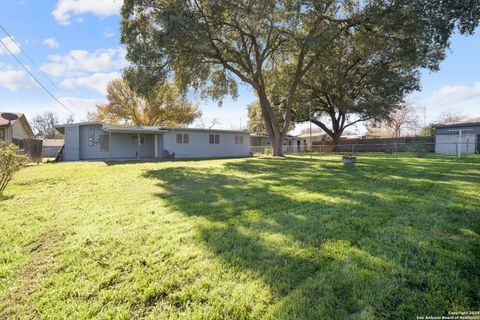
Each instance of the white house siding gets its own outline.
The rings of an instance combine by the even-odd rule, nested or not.
[[[170,153],[175,153],[175,158],[199,158],[222,157],[241,157],[248,156],[250,152],[250,137],[248,133],[238,132],[199,131],[177,129],[164,134],[164,149]],[[189,135],[188,144],[176,144],[176,135],[181,133]],[[219,144],[209,144],[209,138],[210,134],[217,134],[220,136]],[[243,135],[243,144],[235,144],[235,135]]]

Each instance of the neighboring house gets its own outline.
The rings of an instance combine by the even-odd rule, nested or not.
[[[315,145],[321,145],[325,143],[325,141],[330,139],[328,135],[326,133],[312,132],[311,134],[309,133],[305,133],[298,136],[299,138],[304,139],[304,142],[306,146],[307,150],[312,150],[312,144]]]
[[[64,140],[62,139],[43,139],[42,152],[43,157],[56,157],[62,148],[64,144]]]
[[[23,149],[23,139],[33,138],[34,136],[33,132],[24,114],[22,113],[13,113],[18,116],[18,120],[9,121],[4,119],[1,115],[8,112],[0,112],[0,141],[6,141],[17,145],[21,149]]]
[[[295,136],[287,135],[283,144],[284,152],[303,152],[305,149],[305,139]],[[252,151],[262,151],[267,147],[271,146],[269,137],[266,134],[252,133],[250,135],[250,144],[252,148]]]
[[[250,137],[248,132],[240,131],[206,129],[157,127],[147,126],[124,126],[110,125],[99,122],[85,122],[62,125],[55,128],[64,135],[65,145],[62,158],[67,161],[88,160],[98,159],[105,160],[152,159],[170,158],[174,153],[176,158],[202,158],[225,157],[244,157],[250,155]]]
[[[435,153],[451,154],[457,154],[460,148],[461,153],[480,153],[480,122],[465,122],[463,123],[439,124],[433,125],[435,132]]]

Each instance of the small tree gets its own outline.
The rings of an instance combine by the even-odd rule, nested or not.
[[[125,81],[121,79],[110,81],[107,88],[107,95],[108,103],[97,106],[96,112],[89,113],[89,118],[93,120],[105,122],[113,124],[121,124],[143,126],[182,126],[190,124],[197,118],[201,116],[201,112],[195,104],[191,102],[171,84],[167,83],[158,86],[143,97],[135,93]]]
[[[456,123],[461,122],[466,120],[466,116],[461,113],[461,112],[455,110],[453,111],[449,111],[443,112],[439,115],[438,119],[440,123]]]
[[[418,135],[421,136],[433,136],[435,134],[435,130],[433,126],[433,124],[430,124],[426,126],[422,127]]]
[[[54,127],[62,122],[56,113],[49,111],[42,114],[39,114],[34,117],[32,121],[32,126],[35,133],[36,137],[46,139],[59,139],[64,136],[58,132]],[[70,115],[65,121],[65,123],[71,123],[75,120]]]
[[[385,123],[393,132],[395,139],[401,136],[407,131],[414,132],[418,126],[418,116],[416,110],[412,105],[403,103],[399,105],[399,108],[389,114],[387,119]]]
[[[12,177],[17,172],[22,168],[26,166],[28,159],[25,155],[21,155],[17,153],[18,147],[12,144],[5,142],[0,142],[0,198],[2,197],[3,193]]]

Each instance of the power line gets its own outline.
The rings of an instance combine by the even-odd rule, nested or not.
[[[23,68],[46,92],[55,100],[65,109],[73,115],[76,115],[66,106],[52,93],[38,80],[35,76],[13,53],[4,42],[0,38],[0,42],[14,58]]]
[[[0,27],[4,32],[19,49],[28,59],[36,68],[50,83],[58,92],[60,90],[58,86],[54,83],[48,75],[44,72],[41,69],[38,65],[31,57],[19,44],[12,36],[4,27],[4,26],[0,24]],[[69,100],[69,104],[74,107],[79,111],[81,112],[82,110]]]

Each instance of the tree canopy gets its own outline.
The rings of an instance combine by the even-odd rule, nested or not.
[[[219,101],[227,94],[236,97],[238,81],[248,84],[257,93],[266,129],[271,141],[274,155],[281,155],[283,140],[289,129],[298,87],[308,72],[329,57],[332,45],[342,34],[361,29],[369,33],[371,37],[379,35],[396,40],[396,44],[412,57],[417,67],[426,67],[435,70],[444,56],[450,35],[457,26],[461,32],[471,32],[478,23],[479,9],[472,0],[458,2],[453,0],[409,0],[399,1],[369,0],[365,1],[341,0],[240,1],[212,0],[149,0],[125,0],[122,9],[122,41],[127,47],[127,59],[133,64],[125,70],[126,79],[139,91],[148,91],[160,81],[173,80],[184,90],[191,87]],[[279,113],[282,117],[281,122],[278,118]]]
[[[299,122],[310,120],[328,134],[337,143],[345,129],[363,121],[383,121],[397,108],[406,94],[418,88],[419,76],[417,69],[422,60],[418,56],[410,54],[415,48],[415,41],[411,41],[408,45],[399,45],[399,40],[390,35],[384,36],[370,32],[367,27],[344,33],[332,42],[329,55],[309,71],[301,82],[297,95],[294,119]]]
[[[237,96],[237,82],[241,81],[251,86],[258,96],[266,128],[271,140],[275,155],[281,155],[282,143],[291,123],[291,107],[299,81],[310,67],[316,62],[326,43],[341,30],[356,24],[363,18],[366,6],[356,6],[347,1],[219,1],[205,0],[183,1],[158,1],[125,0],[122,10],[122,42],[127,46],[127,58],[133,65],[125,71],[127,79],[142,91],[161,80],[172,78],[185,90],[188,85],[219,101],[227,94]],[[271,75],[278,73],[281,69],[289,71],[285,79],[287,89],[286,99],[283,105],[283,127],[278,121],[270,98],[267,93]]]
[[[145,126],[182,126],[190,124],[202,114],[195,105],[187,100],[183,94],[174,86],[168,83],[158,85],[150,92],[144,98],[135,93],[124,80],[119,79],[109,82],[107,89],[107,95],[108,103],[97,105],[97,111],[89,114],[89,119],[115,124],[119,124]]]

